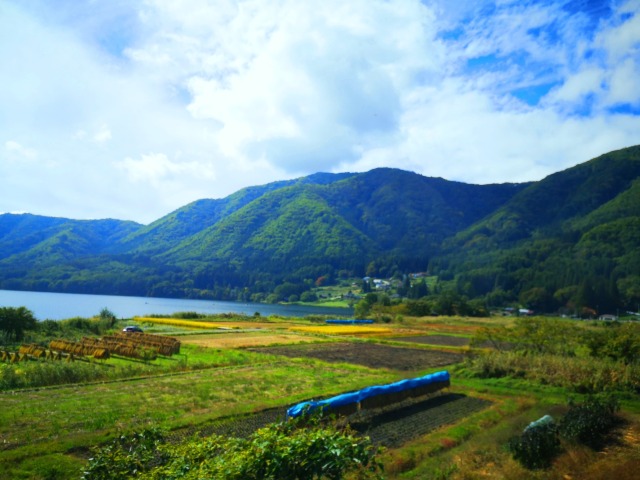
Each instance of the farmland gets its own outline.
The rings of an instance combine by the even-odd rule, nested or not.
[[[361,411],[349,420],[353,429],[386,449],[381,458],[385,465],[385,478],[430,478],[424,472],[440,472],[441,478],[557,478],[590,468],[610,474],[619,465],[637,465],[640,460],[640,405],[631,390],[621,390],[623,424],[619,431],[620,441],[609,449],[609,457],[600,457],[587,451],[571,449],[555,462],[561,466],[542,472],[528,472],[506,454],[503,447],[508,438],[544,414],[560,415],[567,411],[567,396],[577,394],[550,377],[546,384],[533,377],[487,375],[485,363],[468,356],[474,335],[486,347],[487,328],[499,330],[506,322],[498,323],[495,319],[413,318],[385,325],[378,334],[359,335],[363,330],[336,335],[315,321],[218,317],[195,320],[214,329],[179,318],[157,323],[145,318],[127,321],[144,327],[146,335],[172,338],[180,343],[180,353],[142,359],[118,357],[65,363],[40,360],[0,365],[0,380],[13,378],[22,388],[6,388],[0,394],[0,461],[10,478],[79,478],[92,448],[124,434],[155,426],[169,431],[168,441],[179,444],[196,434],[201,438],[211,434],[245,437],[264,425],[283,419],[287,407],[304,400],[329,396],[445,369],[451,371],[451,388],[428,397],[420,397],[376,410]],[[89,376],[48,387],[29,388],[28,380],[38,378],[32,371],[87,371]],[[612,371],[635,375],[632,364],[625,366],[601,361]],[[504,356],[518,353],[509,351],[489,357],[492,366]],[[633,390],[634,381],[626,381],[620,388]],[[585,462],[572,461],[580,454]]]
[[[375,369],[387,369],[401,371],[424,371],[453,364],[462,360],[462,356],[458,354],[440,351],[405,348],[358,342],[360,343],[333,343],[319,346],[315,345],[306,345],[279,347],[259,348],[250,349],[251,351],[296,358],[315,358],[325,362],[338,363],[345,362],[364,366]]]

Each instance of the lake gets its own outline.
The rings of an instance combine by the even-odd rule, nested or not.
[[[315,314],[345,316],[352,316],[353,309],[292,305],[281,305],[185,299],[120,296],[54,293],[0,290],[0,307],[25,307],[32,311],[37,320],[59,320],[76,317],[90,317],[98,315],[103,308],[107,308],[119,318],[128,318],[153,314],[169,315],[178,312],[196,312],[205,314],[232,313],[251,315],[258,311],[261,316],[277,315],[291,317],[301,317]]]

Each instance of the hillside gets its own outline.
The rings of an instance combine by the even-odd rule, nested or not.
[[[545,310],[564,307],[571,311],[590,305],[613,312],[620,306],[633,304],[639,295],[640,233],[637,226],[640,219],[640,147],[636,146],[607,154],[548,177],[527,187],[486,218],[448,240],[441,256],[431,267],[449,279],[455,277],[460,291],[471,297],[488,296],[490,303],[500,304],[505,299],[516,299],[534,309]]]
[[[449,287],[470,298],[481,298],[489,304],[520,303],[536,309],[573,308],[595,304],[608,309],[633,303],[640,295],[639,215],[640,211],[640,146],[609,153],[530,184],[473,185],[428,177],[396,169],[381,168],[362,173],[319,174],[247,188],[221,199],[202,199],[185,206],[146,226],[117,220],[77,220],[6,214],[0,216],[0,288],[250,300],[262,300],[281,284],[294,284],[297,294],[310,288],[319,277],[333,279],[372,275],[387,277],[427,269]]]
[[[52,261],[69,260],[76,257],[113,251],[125,237],[137,231],[142,226],[134,222],[109,219],[103,220],[75,220],[40,216],[28,214],[0,214],[0,260],[11,258],[12,262],[24,262],[32,264],[48,263]]]
[[[392,263],[410,264],[412,268],[425,268],[428,257],[435,253],[444,239],[468,226],[503,203],[524,186],[508,185],[475,186],[424,177],[412,173],[391,169],[377,169],[325,184],[296,183],[267,193],[181,243],[161,257],[166,263],[196,266],[200,262],[229,262],[242,267],[279,274],[293,274],[300,269],[314,268],[319,276],[328,270],[364,271],[370,261],[388,257]]]

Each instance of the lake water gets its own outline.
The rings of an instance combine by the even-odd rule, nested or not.
[[[103,308],[107,308],[119,318],[128,318],[153,314],[169,315],[178,312],[192,311],[205,314],[232,313],[251,315],[258,311],[261,316],[275,315],[293,317],[317,314],[343,316],[352,316],[353,309],[289,305],[280,305],[202,300],[99,295],[71,294],[0,290],[0,307],[25,307],[32,311],[37,320],[60,320],[75,317],[90,317],[98,315]]]

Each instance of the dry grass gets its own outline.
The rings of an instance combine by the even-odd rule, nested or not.
[[[458,453],[451,459],[455,467],[454,472],[446,478],[453,480],[483,480],[487,479],[514,480],[528,479],[533,480],[580,480],[584,479],[595,480],[636,480],[640,471],[640,424],[637,419],[628,419],[627,423],[614,432],[608,445],[601,451],[595,451],[585,446],[565,444],[563,452],[554,461],[550,468],[542,470],[527,470],[515,461],[500,445],[505,439],[493,443],[489,441],[483,446],[478,446],[478,442],[474,442],[472,447]]]
[[[308,337],[292,334],[277,334],[273,333],[265,334],[228,333],[226,334],[182,336],[179,339],[184,343],[210,348],[231,348],[254,347],[276,345],[305,343],[312,342],[318,342],[317,338]]]

